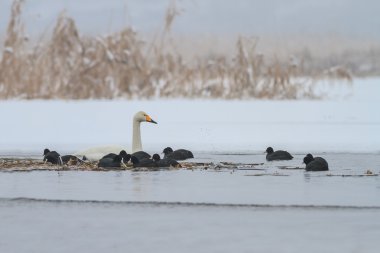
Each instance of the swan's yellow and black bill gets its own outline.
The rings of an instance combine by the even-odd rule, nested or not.
[[[152,123],[157,124],[157,122],[152,119],[149,115],[146,115],[146,121]]]

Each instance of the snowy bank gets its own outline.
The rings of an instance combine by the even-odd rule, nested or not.
[[[175,148],[187,148],[197,151],[220,152],[263,152],[267,146],[272,146],[276,149],[285,149],[295,152],[330,151],[335,152],[380,152],[380,117],[379,109],[380,80],[375,79],[356,80],[352,87],[337,86],[334,91],[337,97],[325,100],[271,101],[256,100],[234,101],[208,100],[177,100],[127,101],[123,100],[101,101],[0,101],[0,114],[2,118],[0,151],[10,151],[41,152],[46,147],[64,151],[74,151],[95,145],[112,144],[121,144],[130,150],[132,131],[131,120],[135,111],[144,110],[159,123],[156,125],[142,123],[143,148],[148,151],[160,151],[167,146]]]

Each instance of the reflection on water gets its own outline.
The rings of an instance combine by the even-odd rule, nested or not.
[[[304,173],[304,176],[305,182],[310,182],[311,178],[311,174],[309,173]]]

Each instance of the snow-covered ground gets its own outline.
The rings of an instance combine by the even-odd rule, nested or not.
[[[132,118],[135,112],[144,109],[159,125],[142,123],[143,148],[147,151],[157,152],[168,146],[175,148],[188,148],[195,151],[220,152],[261,152],[268,146],[272,146],[276,149],[285,149],[295,152],[327,151],[332,152],[380,152],[380,114],[378,110],[380,106],[380,79],[359,79],[351,86],[337,84],[329,87],[333,95],[323,100],[274,101],[262,100],[231,101],[211,100],[164,100],[142,101],[138,100],[128,101],[124,100],[102,101],[23,101],[13,100],[0,102],[0,114],[2,118],[0,127],[1,135],[0,149],[2,153],[39,152],[47,147],[65,152],[73,152],[80,149],[99,145],[120,144],[130,151],[132,131]]]

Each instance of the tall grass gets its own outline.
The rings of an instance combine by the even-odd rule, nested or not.
[[[108,36],[88,37],[80,35],[74,20],[63,13],[58,17],[50,38],[46,41],[41,40],[32,45],[26,38],[22,21],[22,0],[14,0],[0,62],[0,99],[16,98],[33,99],[39,98],[48,99],[76,99],[125,97],[130,98],[176,97],[197,98],[222,98],[227,99],[248,98],[295,99],[301,97],[314,97],[312,85],[320,77],[339,78],[351,81],[351,72],[338,64],[333,68],[311,71],[303,60],[297,63],[292,59],[285,61],[274,56],[269,58],[258,52],[257,47],[259,42],[257,38],[240,37],[236,39],[236,46],[232,57],[222,54],[195,55],[189,60],[184,58],[170,38],[171,26],[179,13],[173,1],[167,10],[162,30],[148,42],[143,41],[138,33],[129,27]]]

